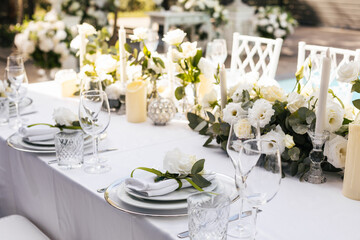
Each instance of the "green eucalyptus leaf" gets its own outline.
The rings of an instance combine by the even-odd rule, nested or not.
[[[353,105],[358,109],[360,109],[360,99],[355,100],[353,101]]]
[[[297,161],[293,161],[290,166],[290,173],[293,177],[294,176],[297,174],[298,170],[298,165]]]
[[[299,160],[300,154],[300,149],[298,147],[294,147],[288,150],[288,154],[290,157],[292,161],[296,161]]]
[[[360,81],[358,80],[356,80],[352,86],[351,92],[355,92],[360,93]]]
[[[211,112],[207,111],[206,113],[209,118],[209,122],[212,123],[214,123],[216,121],[215,117]]]
[[[199,49],[196,54],[193,58],[192,60],[192,64],[195,68],[197,66],[202,56],[202,50]]]
[[[213,140],[214,139],[213,136],[210,136],[207,140],[203,145],[205,147],[209,145]]]
[[[204,167],[205,159],[201,159],[197,161],[197,163],[196,161],[192,167],[191,172],[191,174],[196,174],[202,171]]]
[[[192,177],[193,182],[198,186],[201,188],[203,188],[207,187],[211,185],[211,182],[207,180],[202,176],[199,174],[194,174]]]
[[[129,53],[132,54],[132,50],[131,46],[127,43],[125,43],[124,46],[125,50]]]
[[[175,96],[177,100],[178,100],[182,99],[185,95],[185,90],[183,86],[180,86],[176,88],[175,92]]]

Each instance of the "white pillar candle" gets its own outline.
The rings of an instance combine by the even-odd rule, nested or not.
[[[174,65],[172,57],[172,48],[173,47],[169,46],[167,54],[167,60],[168,70],[167,68],[168,74],[169,86],[170,90],[169,97],[170,99],[174,100],[174,83],[175,79],[174,72]]]
[[[331,65],[330,52],[328,48],[326,54],[326,55],[322,60],[322,67],[321,78],[320,91],[318,101],[318,107],[316,115],[316,119],[315,132],[317,134],[322,134],[324,130],[325,121],[326,115],[326,106],[328,91],[329,82],[330,78]]]
[[[120,28],[118,33],[119,37],[119,51],[120,69],[120,78],[121,82],[126,82],[126,57],[124,44],[126,43],[126,32],[123,25]]]
[[[134,123],[138,123],[146,121],[147,117],[147,94],[145,81],[134,81],[128,84],[126,90],[126,113],[127,121]]]
[[[224,109],[226,107],[227,101],[227,89],[226,76],[226,72],[225,65],[223,64],[220,70],[220,82],[221,100],[221,109]]]
[[[80,31],[79,36],[80,34],[80,52],[79,56],[80,64],[80,71],[83,66],[83,63],[85,58],[86,50],[86,36],[84,32]]]

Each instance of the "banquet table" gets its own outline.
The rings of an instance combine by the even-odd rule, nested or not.
[[[178,239],[176,234],[187,229],[187,217],[149,217],[129,214],[110,206],[105,200],[103,194],[97,193],[96,189],[107,186],[119,178],[127,177],[134,168],[141,166],[160,168],[166,152],[178,147],[183,152],[196,155],[198,159],[206,158],[205,168],[231,177],[235,174],[232,165],[226,154],[217,146],[206,148],[202,146],[206,138],[191,130],[184,121],[173,120],[167,126],[154,126],[150,120],[136,124],[127,122],[125,116],[112,114],[110,126],[107,131],[107,137],[101,144],[101,148],[116,147],[117,151],[102,154],[113,169],[108,173],[96,175],[87,174],[82,169],[62,170],[56,164],[48,165],[47,161],[54,159],[55,155],[20,152],[7,146],[6,139],[15,132],[7,126],[0,127],[0,217],[12,214],[19,214],[28,218],[52,239],[87,239]],[[257,239],[271,239],[275,240],[286,239],[360,239],[360,202],[348,199],[341,194],[342,182],[339,175],[328,175],[328,182],[318,185],[301,182],[296,178],[288,176],[282,180],[280,189],[276,197],[260,209],[264,210],[258,216],[258,228]],[[30,84],[28,96],[33,99],[33,107],[39,112],[25,116],[28,123],[52,122],[52,112],[55,107],[65,106],[77,111],[78,102],[76,98],[62,99],[56,92],[56,85],[52,82]],[[232,207],[231,214],[237,213],[238,207],[236,201]],[[234,222],[228,226],[233,228]]]

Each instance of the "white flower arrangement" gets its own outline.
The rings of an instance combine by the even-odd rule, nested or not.
[[[15,45],[25,58],[31,58],[37,66],[46,69],[61,68],[63,64],[70,54],[68,47],[69,43],[69,32],[66,28],[64,23],[56,18],[46,16],[54,14],[50,11],[45,17],[43,21],[31,21],[22,25],[23,31],[15,36]]]
[[[74,122],[78,122],[79,121],[78,116],[77,114],[73,113],[70,109],[62,107],[60,107],[53,110],[53,118],[56,124],[56,125],[68,127],[74,125]]]
[[[197,160],[195,155],[189,155],[182,152],[178,149],[177,148],[175,149],[167,152],[164,158],[163,165],[164,170],[165,170],[171,173],[190,174],[191,172],[192,167]]]
[[[256,29],[260,36],[270,38],[282,38],[284,39],[294,32],[294,28],[298,25],[297,21],[292,17],[292,15],[283,8],[276,6],[268,6],[264,7],[259,7],[255,15],[256,21],[255,23]]]

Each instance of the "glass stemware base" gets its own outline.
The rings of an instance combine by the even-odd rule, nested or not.
[[[329,133],[325,131],[321,133],[316,133],[311,131],[307,131],[311,139],[313,146],[313,150],[310,152],[309,157],[311,161],[310,168],[310,169],[304,176],[304,180],[307,182],[315,184],[320,184],[326,182],[326,178],[321,168],[321,163],[323,162],[324,158],[323,150],[322,148],[327,139],[328,139]]]
[[[91,165],[84,168],[84,170],[86,173],[93,174],[100,174],[108,172],[111,170],[111,167],[107,165],[99,164],[95,164],[97,165]]]

